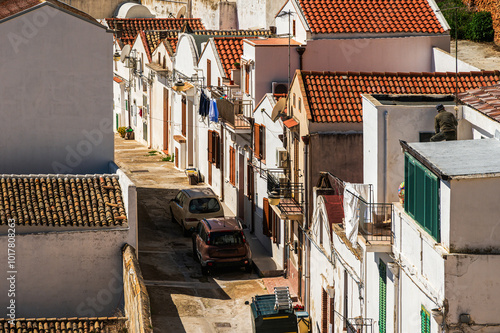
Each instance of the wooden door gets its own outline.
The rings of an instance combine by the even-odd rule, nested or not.
[[[212,185],[212,163],[209,162],[208,165],[208,184],[211,185]]]
[[[238,216],[242,219],[244,219],[244,192],[245,188],[244,183],[244,171],[245,159],[243,154],[239,154],[239,163],[238,168],[239,172],[238,183]]]
[[[175,149],[175,158],[174,156],[175,161],[175,165],[178,169],[179,165],[179,151],[177,147]]]
[[[166,154],[170,153],[169,152],[168,140],[170,123],[169,122],[169,114],[168,110],[169,106],[169,99],[168,90],[164,87],[163,94],[163,149]]]

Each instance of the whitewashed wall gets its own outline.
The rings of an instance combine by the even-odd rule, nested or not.
[[[292,1],[288,1],[285,6],[281,10],[281,12],[276,11],[276,14],[280,14],[280,13],[285,15],[276,18],[275,23],[277,30],[277,35],[284,35],[284,36],[289,34],[293,36],[292,38],[300,43],[305,44],[309,36],[308,31],[307,23],[298,12],[297,8],[292,4]],[[295,35],[293,35],[293,23],[294,19],[296,28],[295,31]],[[284,14],[287,12],[292,12],[291,16]]]
[[[56,8],[47,3],[34,10],[0,23],[0,57],[2,61],[0,69],[0,147],[2,154],[0,173],[70,173],[107,172],[108,162],[114,159],[112,89],[112,37],[104,28]]]
[[[441,49],[437,47],[433,47],[433,55],[434,71],[439,72],[455,72],[457,68],[456,60],[455,55],[451,55],[448,48],[447,51]],[[461,72],[475,71],[479,71],[480,69],[459,59],[458,60],[458,71]]]
[[[495,133],[500,130],[500,123],[493,119],[480,112],[469,106],[465,105],[461,107],[459,114],[458,139],[472,139],[491,138],[495,137]]]

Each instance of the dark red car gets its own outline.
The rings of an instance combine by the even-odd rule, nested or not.
[[[218,267],[225,267],[229,266],[240,267],[244,267],[247,272],[251,272],[252,268],[251,250],[244,235],[241,223],[235,217],[228,217],[224,218],[220,218],[202,219],[193,232],[192,238],[193,244],[193,255],[195,259],[199,260],[203,274],[207,274],[209,270]]]

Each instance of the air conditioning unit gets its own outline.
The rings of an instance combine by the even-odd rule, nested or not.
[[[285,83],[279,82],[272,82],[272,93],[275,94],[287,94],[288,92],[288,85],[285,81]]]
[[[288,166],[288,151],[281,147],[276,149],[276,154],[277,164],[279,168],[287,168]]]

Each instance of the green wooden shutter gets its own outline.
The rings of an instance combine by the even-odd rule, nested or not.
[[[440,242],[440,227],[439,206],[440,202],[439,195],[439,178],[419,162],[406,152],[405,157],[405,202],[404,207],[406,212],[418,222],[436,241]]]
[[[428,311],[422,305],[421,310],[421,333],[430,333],[430,315]]]
[[[379,263],[379,319],[379,333],[386,333],[386,294],[387,290],[386,281],[386,265],[380,258]]]

